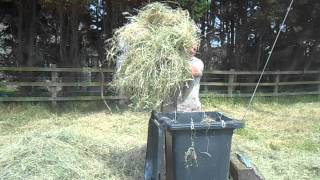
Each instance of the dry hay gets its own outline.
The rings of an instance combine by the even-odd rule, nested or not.
[[[61,130],[47,133],[36,133],[23,137],[20,141],[5,148],[0,150],[0,177],[4,179],[83,179],[92,178],[97,175],[96,173],[101,171],[101,166],[99,162],[86,151],[87,147],[81,146],[84,139],[72,133]]]
[[[124,26],[116,30],[113,38],[107,42],[107,60],[121,61],[121,68],[116,72],[113,84],[118,90],[121,89],[131,98],[133,107],[139,109],[156,108],[160,106],[163,100],[170,98],[179,87],[186,81],[192,79],[189,61],[191,59],[190,50],[193,47],[198,45],[200,40],[198,28],[187,12],[179,8],[173,9],[166,5],[161,3],[151,3],[140,10],[137,16],[130,17],[130,22]]]

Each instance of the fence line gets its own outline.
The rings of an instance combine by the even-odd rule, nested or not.
[[[99,68],[91,68],[87,67],[79,68],[61,68],[51,67],[53,68],[47,67],[0,67],[0,71],[11,71],[32,72],[53,72],[51,71],[60,72],[100,72]],[[260,75],[262,71],[239,71],[231,70],[227,71],[213,70],[207,71],[209,70],[205,71],[204,70],[204,74],[211,74],[230,75],[230,74],[237,75]],[[278,75],[276,74],[283,75],[293,75],[314,74],[320,74],[320,70],[306,70],[304,71],[265,71],[264,74],[267,75]],[[109,72],[113,74],[114,70],[109,68],[105,69],[103,67],[102,71],[105,72]]]
[[[0,103],[1,101],[5,102],[24,101],[62,101],[84,101],[97,100],[101,100],[101,96],[74,96],[72,97],[0,97]],[[126,97],[120,96],[105,96],[104,98],[107,100],[115,100],[126,99]]]
[[[98,68],[86,68],[88,67],[80,68],[57,68],[52,65],[50,69],[50,67],[0,67],[0,71],[6,71],[23,72],[83,72],[81,73],[88,72],[100,72],[100,69]],[[112,69],[102,69],[102,72],[107,72],[111,73],[115,71]]]
[[[282,96],[299,95],[303,95],[320,94],[320,70],[308,71],[282,71],[276,70],[278,71],[267,71],[263,74],[266,76],[274,75],[273,82],[263,82],[258,85],[261,87],[273,87],[273,93],[259,93],[258,96]],[[201,96],[205,96],[212,95],[210,96],[233,97],[249,97],[253,94],[247,93],[240,93],[236,92],[236,87],[251,87],[256,86],[256,82],[237,82],[238,79],[244,80],[246,78],[239,78],[239,76],[247,75],[248,76],[256,76],[262,73],[258,71],[236,71],[232,69],[229,71],[205,71],[204,75],[225,75],[228,80],[227,82],[219,82],[205,81],[201,82],[201,86],[203,86],[204,91]],[[280,92],[280,86],[296,86],[298,85],[314,85],[315,87],[313,91],[293,92]],[[311,80],[305,81],[291,81],[281,82],[281,76],[285,76],[292,75],[314,75],[318,78],[312,81]],[[226,87],[227,93],[218,94],[214,93],[210,93],[209,87]],[[205,79],[210,80],[210,77]],[[251,80],[254,78],[250,78]]]
[[[229,75],[259,75],[263,72],[259,71],[233,71],[235,70],[225,71],[212,70],[210,71],[204,71],[204,74],[212,74]],[[295,75],[312,74],[320,74],[320,70],[314,70],[310,71],[266,71],[265,70],[264,75]]]
[[[59,73],[89,73],[87,74],[103,72],[109,74],[115,71],[112,69],[86,68],[57,68],[54,64],[49,67],[0,67],[0,72],[44,72],[51,73],[49,76],[49,80],[44,82],[24,81],[19,81],[12,82],[4,81],[0,81],[0,87],[12,86],[23,87],[31,86],[32,87],[46,87],[51,96],[43,97],[9,97],[1,97],[1,87],[0,90],[0,101],[52,101],[54,104],[57,101],[90,100],[98,100],[102,97],[97,95],[95,96],[90,95],[82,96],[66,96],[64,97],[58,96],[59,91],[64,87],[80,87],[84,88],[97,87],[101,87],[102,82],[97,81],[92,83],[90,75],[89,81],[83,80],[79,82],[61,82],[61,77],[59,77]],[[257,93],[258,96],[280,96],[320,94],[320,70],[314,70],[312,71],[266,71],[264,75],[268,76],[272,75],[272,78],[268,78],[268,82],[259,83],[261,87],[272,87],[272,92]],[[232,69],[228,71],[204,71],[204,77],[201,83],[201,96],[204,97],[212,96],[219,97],[249,97],[252,95],[247,92],[241,92],[240,87],[250,89],[257,84],[253,81],[256,77],[262,73],[258,71],[236,71]],[[308,85],[313,87],[313,89],[309,91],[296,92],[280,91],[282,86],[299,86],[302,85]],[[307,75],[312,76],[314,80],[300,81],[281,81],[281,76],[288,76],[290,75]],[[124,97],[116,96],[105,96],[104,98],[108,100],[113,100],[124,99]],[[109,82],[103,82],[103,86],[110,86]],[[211,76],[213,76],[224,76],[217,78]],[[252,82],[243,82],[246,80],[250,81]],[[222,91],[225,93],[216,93]],[[219,81],[216,80],[223,80],[223,82]]]

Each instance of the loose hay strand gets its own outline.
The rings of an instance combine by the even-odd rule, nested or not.
[[[199,32],[198,28],[187,12],[179,8],[173,9],[166,5],[158,2],[147,5],[141,9],[138,15],[130,18],[131,22],[116,30],[113,38],[107,41],[107,60],[119,61],[120,57],[122,62],[121,67],[115,75],[112,85],[117,89],[123,89],[132,101],[132,106],[136,109],[143,109],[156,108],[160,106],[164,99],[168,99],[182,84],[192,78],[189,61],[191,57],[189,50],[193,47],[198,45],[200,40]]]

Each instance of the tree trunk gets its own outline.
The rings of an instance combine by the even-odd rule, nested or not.
[[[23,15],[24,17],[23,10],[23,4],[24,0],[19,0],[21,1],[17,1],[18,11],[18,24],[17,26],[18,30],[17,34],[18,38],[18,42],[17,55],[16,54],[17,58],[18,63],[16,63],[20,66],[23,62],[23,31]]]
[[[32,14],[30,19],[29,28],[28,46],[28,57],[26,65],[29,66],[33,66],[33,65],[36,60],[35,52],[36,40],[36,23],[37,19],[36,12],[36,0],[32,0],[31,3],[31,14]]]
[[[69,57],[71,62],[71,66],[74,67],[79,67],[79,60],[78,62],[79,56],[79,35],[78,30],[79,24],[79,20],[77,10],[78,12],[78,7],[76,3],[72,2],[71,3],[71,9],[70,26],[71,30],[70,47],[70,53]]]
[[[65,63],[66,59],[66,48],[65,33],[65,4],[61,1],[59,1],[58,9],[59,23],[59,34],[60,38],[59,45],[59,51],[60,61],[63,65]]]
[[[258,49],[257,57],[256,66],[256,70],[259,71],[261,61],[262,51],[263,46],[262,41],[262,37],[260,34],[259,39],[258,44],[259,42]]]

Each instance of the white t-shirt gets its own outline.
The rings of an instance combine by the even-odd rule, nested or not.
[[[178,97],[177,104],[177,111],[200,111],[201,109],[201,103],[199,98],[200,82],[202,75],[202,71],[203,73],[204,66],[203,62],[199,59],[195,57],[192,57],[191,61],[191,65],[197,67],[200,71],[201,72],[199,76],[194,76],[192,81],[187,82],[185,87],[182,90]]]

